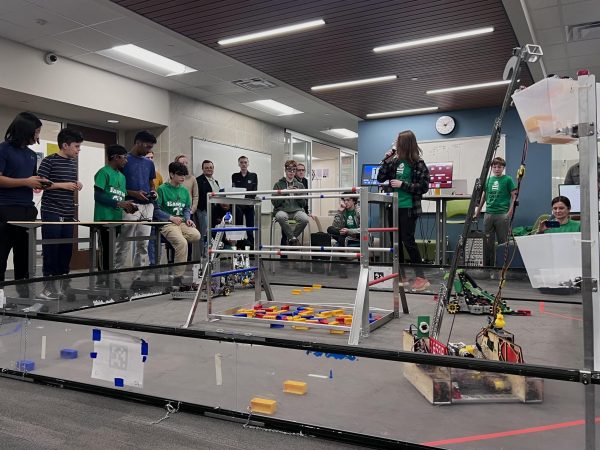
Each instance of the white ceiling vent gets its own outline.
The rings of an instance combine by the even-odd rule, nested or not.
[[[255,77],[256,78],[244,79],[232,81],[232,83],[242,88],[252,91],[262,90],[277,87],[276,84],[263,78]]]
[[[569,42],[585,40],[594,39],[600,39],[600,22],[597,21],[595,22],[584,23],[580,24],[567,26],[566,29],[567,41]]]

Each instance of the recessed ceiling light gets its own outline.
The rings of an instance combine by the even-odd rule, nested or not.
[[[303,112],[295,109],[282,103],[276,101],[271,99],[267,99],[265,100],[260,100],[251,102],[243,103],[242,104],[249,107],[256,109],[269,114],[277,116],[285,116],[289,115],[302,114]]]
[[[494,27],[485,27],[461,32],[453,33],[421,39],[404,42],[377,47],[372,50],[376,53],[379,53],[389,51],[405,48],[452,40],[467,37],[489,33],[494,31]]]
[[[501,81],[489,82],[470,85],[459,86],[447,88],[438,89],[426,91],[426,94],[437,94],[449,92],[486,88],[509,84],[511,80],[503,80]]]
[[[126,44],[95,52],[101,55],[136,67],[162,76],[171,76],[194,72],[197,70],[178,62],[132,44]]]
[[[348,87],[375,83],[388,81],[397,79],[397,75],[390,75],[388,76],[384,76],[358,80],[335,83],[311,87],[311,90],[316,91]]]
[[[119,123],[119,120],[113,119],[108,119],[107,122],[113,124]]]
[[[276,28],[259,32],[223,39],[218,41],[218,44],[223,46],[258,40],[281,35],[300,31],[324,25],[326,21],[319,19]]]
[[[384,117],[400,115],[412,114],[431,111],[435,111],[440,108],[436,106],[434,107],[427,107],[411,109],[394,111],[385,112],[377,113],[371,113],[366,115],[367,118],[371,118]]]
[[[358,137],[357,133],[351,130],[343,128],[333,128],[335,129],[322,130],[321,132],[328,135],[338,138],[343,139],[350,139]]]

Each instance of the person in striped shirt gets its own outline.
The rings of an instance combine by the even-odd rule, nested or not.
[[[60,130],[57,139],[59,151],[43,159],[37,173],[53,182],[43,193],[41,204],[41,217],[43,222],[61,222],[63,223],[42,225],[42,239],[73,238],[74,226],[67,223],[75,221],[75,200],[77,193],[84,186],[78,180],[78,167],[77,158],[83,138],[81,132],[68,128]],[[69,273],[72,250],[72,243],[42,245],[43,259],[43,273],[44,277],[65,275]],[[40,298],[48,300],[57,299],[61,293],[66,291],[67,286],[61,286],[65,289],[59,289],[54,281],[45,282],[44,288],[39,295]]]

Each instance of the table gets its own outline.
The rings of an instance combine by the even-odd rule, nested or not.
[[[430,201],[435,202],[436,242],[435,265],[443,265],[445,261],[446,245],[445,236],[446,238],[446,206],[448,201],[455,200],[470,200],[472,195],[466,194],[457,194],[451,195],[443,194],[441,195],[427,195],[422,197],[422,201]]]

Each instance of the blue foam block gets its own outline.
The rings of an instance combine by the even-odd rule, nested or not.
[[[101,339],[101,330],[99,329],[93,329],[92,334],[92,340],[95,341],[100,341]]]
[[[235,313],[237,314],[233,314],[233,316],[238,317],[247,317],[247,314],[245,313]]]
[[[314,317],[314,315],[307,315],[303,316],[305,319],[313,319]]]
[[[114,380],[116,388],[117,387],[124,387],[124,380],[121,378],[115,378]]]
[[[146,341],[142,340],[141,345],[141,355],[148,355],[148,344]]]
[[[63,359],[76,359],[78,356],[78,351],[74,349],[70,349],[66,348],[60,350],[60,358]]]
[[[282,324],[270,324],[270,328],[284,328],[284,325]]]
[[[31,360],[18,360],[16,363],[16,368],[21,371],[28,372],[35,370],[35,362]]]
[[[91,352],[90,354],[90,358],[94,359],[97,358],[97,352]]]

